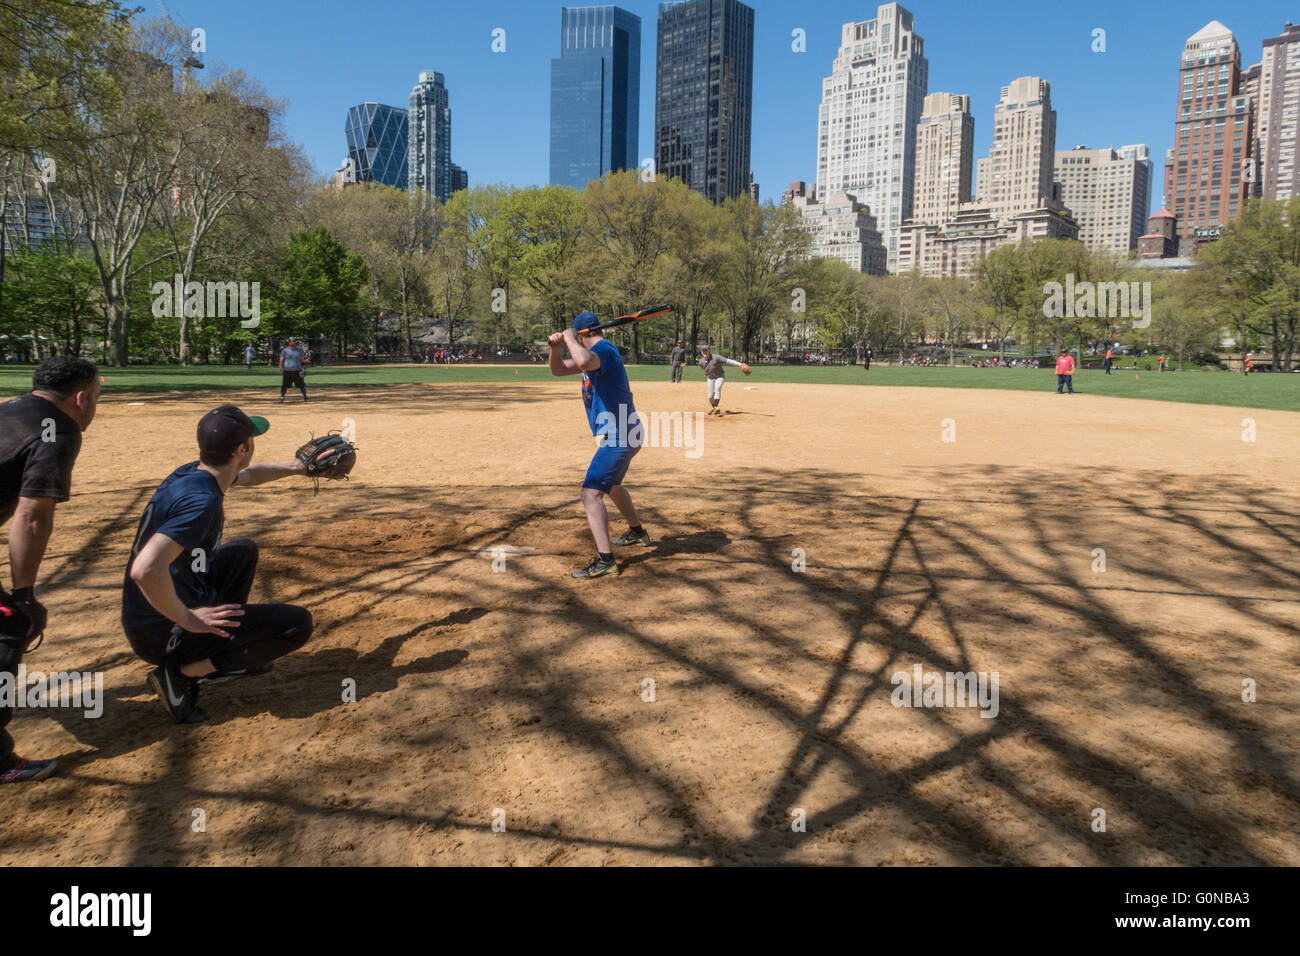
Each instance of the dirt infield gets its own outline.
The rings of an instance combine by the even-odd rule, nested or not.
[[[727,383],[722,420],[706,419],[698,458],[677,447],[642,450],[627,480],[657,546],[627,554],[622,577],[575,583],[568,574],[593,552],[576,492],[592,449],[575,384],[410,386],[318,393],[312,404],[271,405],[268,393],[108,399],[87,438],[42,576],[52,626],[28,669],[103,670],[107,700],[99,720],[71,710],[22,710],[12,725],[21,753],[62,760],[57,779],[0,790],[1,864],[608,864],[789,863],[922,864],[1300,864],[1300,482],[1300,414],[1048,394],[764,384],[761,374]],[[272,419],[257,457],[283,461],[306,436],[354,421],[361,456],[352,482],[313,491],[306,480],[230,492],[225,536],[254,536],[263,547],[255,598],[310,606],[318,624],[312,641],[266,676],[206,688],[207,724],[170,724],[117,626],[122,570],[139,514],[156,483],[192,452],[197,416],[227,399]],[[971,707],[895,707],[893,677],[922,671],[998,673],[997,716]],[[706,410],[703,385],[638,384],[642,411]],[[357,702],[342,702],[344,681],[356,681]]]

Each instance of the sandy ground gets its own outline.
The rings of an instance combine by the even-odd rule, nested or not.
[[[1032,393],[764,384],[761,374],[728,382],[722,420],[706,419],[698,458],[677,447],[642,450],[627,480],[656,546],[627,554],[621,577],[578,583],[568,577],[593,551],[576,493],[592,447],[574,384],[407,386],[319,394],[312,404],[271,405],[266,391],[234,398],[273,420],[258,457],[283,461],[309,433],[354,425],[361,456],[352,482],[322,487],[297,479],[229,494],[226,537],[253,535],[264,548],[254,599],[304,603],[318,622],[312,641],[268,675],[206,688],[207,724],[174,726],[152,694],[117,625],[122,567],[138,517],[155,484],[192,452],[196,417],[231,396],[112,398],[89,432],[42,576],[52,626],[28,668],[103,671],[106,711],[24,710],[12,724],[22,754],[61,758],[57,779],[0,791],[0,863],[151,864],[1300,864],[1300,589],[1300,414]],[[894,676],[929,671],[999,674],[997,717],[969,707],[894,707]],[[642,411],[705,410],[702,384],[637,386]],[[343,702],[344,681],[356,681],[357,702]]]

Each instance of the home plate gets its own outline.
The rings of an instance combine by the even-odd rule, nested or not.
[[[757,390],[757,386],[744,386],[743,389],[746,390]]]
[[[147,404],[143,402],[129,402],[127,406],[143,406]]]

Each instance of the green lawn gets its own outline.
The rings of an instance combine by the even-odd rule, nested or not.
[[[1300,374],[1257,374],[1248,377],[1230,372],[1193,370],[1165,373],[1116,369],[1110,377],[1097,370],[1083,370],[1075,376],[1075,388],[1081,393],[1206,404],[1300,411]],[[956,368],[874,367],[868,374],[859,367],[758,367],[748,384],[771,382],[961,388],[983,388],[1054,391],[1056,375],[1050,370]],[[310,388],[437,382],[507,382],[552,380],[546,367],[538,365],[516,367],[483,365],[442,367],[353,366],[311,369],[307,379]],[[155,392],[278,387],[279,375],[273,368],[259,367],[248,373],[243,366],[213,367],[132,367],[128,369],[104,369],[106,393]],[[20,394],[30,387],[31,366],[0,366],[0,397]],[[662,381],[670,378],[667,366],[628,366],[631,381]],[[687,381],[704,381],[699,368],[687,367]],[[743,378],[735,371],[731,380]]]

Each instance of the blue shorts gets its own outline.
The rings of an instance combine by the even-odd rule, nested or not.
[[[591,462],[583,482],[582,488],[595,488],[607,494],[613,487],[622,483],[632,459],[640,449],[639,447],[622,447],[607,445],[598,449]]]

